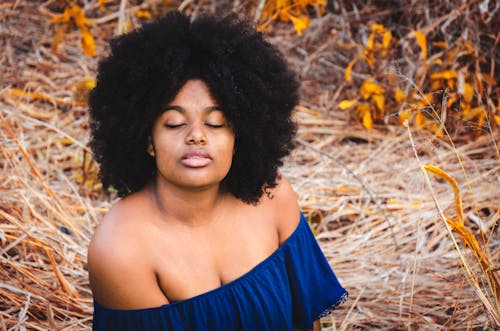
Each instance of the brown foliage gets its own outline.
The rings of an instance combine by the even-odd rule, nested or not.
[[[88,119],[85,104],[86,94],[93,85],[97,59],[106,53],[109,38],[177,7],[194,15],[206,12],[226,13],[232,9],[264,24],[267,38],[285,53],[302,80],[302,101],[295,114],[299,126],[298,147],[282,170],[296,188],[300,203],[339,279],[350,292],[350,300],[323,321],[324,329],[465,329],[498,327],[492,314],[485,306],[484,296],[493,296],[497,289],[488,290],[488,275],[497,275],[500,258],[498,227],[500,216],[498,192],[500,166],[495,122],[500,95],[497,79],[500,75],[499,8],[495,1],[328,1],[324,8],[306,5],[288,13],[309,21],[298,37],[296,21],[270,20],[264,9],[275,8],[268,1],[170,1],[164,0],[92,1],[22,0],[0,4],[0,264],[0,326],[5,329],[62,330],[90,330],[92,303],[85,267],[87,246],[94,227],[115,198],[111,192],[104,192],[96,179],[96,168],[88,148]],[[455,198],[447,183],[432,179],[430,189],[417,160],[438,166],[452,177],[460,191],[463,217],[455,226],[477,249],[473,252],[454,238],[457,232],[446,232],[447,224],[436,210],[436,202],[447,219],[458,220],[460,212],[455,206]],[[341,100],[353,100],[369,110],[374,130],[368,131],[350,120],[351,113],[337,109]],[[431,123],[439,117],[438,127],[449,130],[444,140],[417,128],[419,124]],[[398,122],[408,105],[427,109],[418,121],[415,110],[407,116],[408,129],[385,124]],[[87,57],[82,46],[82,33],[93,37],[96,57]],[[87,20],[78,22],[64,11],[78,5]],[[477,287],[463,270],[465,260],[477,279]],[[258,16],[256,11],[260,3],[267,5]],[[462,114],[468,104],[471,116]],[[450,121],[457,113],[461,121]],[[438,115],[433,118],[431,105]]]

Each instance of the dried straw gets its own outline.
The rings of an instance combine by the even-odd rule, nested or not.
[[[485,299],[498,307],[488,286],[487,276],[455,233],[458,251],[432,199],[433,193],[445,217],[458,217],[453,190],[445,181],[430,176],[430,189],[419,164],[432,164],[445,170],[457,183],[462,198],[464,225],[472,232],[497,273],[500,254],[498,229],[500,203],[498,192],[500,168],[495,130],[474,140],[462,142],[454,149],[450,143],[414,128],[404,128],[384,126],[370,132],[353,123],[335,107],[340,99],[352,96],[357,90],[343,81],[343,71],[350,58],[339,49],[337,41],[357,38],[353,31],[362,31],[370,19],[395,19],[396,9],[375,11],[375,5],[356,1],[334,3],[331,14],[315,19],[299,39],[288,25],[276,24],[267,32],[271,41],[283,50],[302,79],[302,101],[295,114],[299,127],[297,148],[286,161],[283,171],[296,189],[299,201],[338,277],[350,293],[350,300],[323,321],[324,330],[377,329],[466,329],[498,327],[491,312],[486,309]],[[88,117],[81,92],[75,88],[84,78],[95,75],[96,59],[85,57],[80,47],[79,31],[69,28],[55,54],[49,49],[54,31],[49,25],[49,18],[62,11],[60,1],[20,1],[0,5],[0,80],[0,293],[0,330],[90,330],[92,303],[86,271],[86,250],[92,231],[114,199],[94,182],[95,170],[88,164]],[[134,17],[131,8],[149,9],[159,14],[162,10],[161,1],[124,1],[129,7],[120,9],[120,2],[109,4],[105,12],[99,12],[97,1],[89,1],[87,15],[96,19],[91,31],[96,39],[97,54],[106,54],[106,41],[115,34],[119,17]],[[423,25],[448,32],[458,19],[468,23],[469,34],[490,33],[473,28],[478,18],[445,8],[429,11],[430,7],[410,2]],[[183,1],[183,10],[190,12],[220,11],[229,6],[225,1]],[[461,263],[460,254],[468,262],[482,292],[476,291]],[[353,73],[354,78],[365,79],[362,73]],[[472,7],[464,4],[461,9],[472,11]],[[235,9],[248,8],[235,2]]]

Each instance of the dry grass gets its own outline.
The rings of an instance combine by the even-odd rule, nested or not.
[[[437,165],[455,179],[462,194],[464,224],[475,236],[497,272],[500,259],[500,240],[498,225],[500,216],[498,143],[495,130],[470,140],[462,138],[456,149],[447,141],[413,128],[379,126],[373,131],[364,130],[336,108],[337,102],[357,90],[343,81],[344,69],[350,58],[336,49],[336,37],[352,38],[353,25],[361,31],[370,19],[384,17],[394,19],[394,13],[381,11],[368,17],[372,5],[353,7],[338,1],[335,14],[315,19],[299,39],[287,24],[276,24],[268,33],[270,40],[288,54],[290,63],[299,71],[303,84],[303,100],[295,115],[300,126],[298,147],[288,159],[283,170],[297,191],[300,203],[318,235],[322,247],[342,283],[350,291],[350,300],[323,321],[325,330],[376,329],[417,329],[428,330],[495,329],[494,308],[500,309],[483,271],[457,235],[458,252],[433,201],[433,192],[446,217],[457,218],[453,191],[445,181],[430,176],[430,186],[419,164]],[[86,249],[93,229],[114,199],[93,182],[95,171],[89,163],[87,115],[79,87],[85,78],[94,76],[97,59],[84,57],[79,42],[79,30],[69,29],[54,54],[50,51],[54,31],[48,23],[52,13],[61,12],[61,1],[34,1],[20,0],[0,5],[0,264],[0,330],[90,330],[92,303],[86,272]],[[96,51],[99,56],[106,53],[105,42],[115,33],[117,22],[131,13],[120,9],[120,2],[113,2],[103,14],[98,11],[97,1],[90,1],[88,16],[97,18],[91,31],[96,39]],[[224,2],[200,1],[195,5],[185,0],[182,5],[190,12],[224,11],[233,7]],[[456,20],[461,16],[453,11],[441,17],[434,12],[428,15],[422,10],[421,24],[447,30],[441,24],[452,17]],[[483,294],[482,298],[461,264],[460,253],[468,261]],[[163,10],[162,1],[144,1],[143,7],[159,13]],[[22,96],[10,91],[14,88],[32,93]],[[488,313],[484,300],[491,300],[494,310]],[[471,26],[469,15],[463,19]]]

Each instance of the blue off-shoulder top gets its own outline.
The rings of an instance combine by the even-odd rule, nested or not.
[[[267,330],[286,331],[294,329],[307,330],[312,329],[313,321],[329,313],[347,298],[347,292],[339,283],[315,239],[304,216],[301,214],[300,222],[292,234],[275,252],[244,275],[233,281],[215,289],[188,299],[152,308],[128,310],[109,309],[94,301],[93,331],[121,330],[125,331],[140,330],[176,331],[199,330],[227,331],[232,330],[258,331]]]

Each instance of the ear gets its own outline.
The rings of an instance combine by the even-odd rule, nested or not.
[[[147,152],[150,156],[154,158],[155,156],[155,149],[151,139],[151,137],[148,138],[148,143]]]

